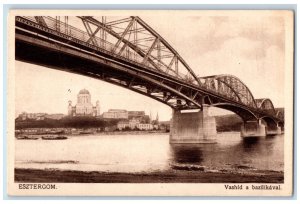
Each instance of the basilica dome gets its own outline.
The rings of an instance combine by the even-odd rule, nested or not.
[[[71,116],[94,116],[96,117],[100,115],[100,106],[98,101],[96,102],[96,106],[93,106],[91,102],[91,95],[89,91],[85,89],[81,89],[77,95],[77,102],[75,106],[72,106],[72,102],[70,100],[68,103],[68,115]]]
[[[84,89],[83,89],[79,91],[79,94],[90,94],[88,90]]]

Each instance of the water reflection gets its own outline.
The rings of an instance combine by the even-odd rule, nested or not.
[[[243,138],[242,142],[243,152],[247,154],[254,153],[262,155],[269,154],[273,153],[276,148],[274,145],[279,143],[278,142],[277,140],[280,139],[280,136],[278,135],[275,136],[267,136],[262,138],[258,137]]]
[[[170,147],[172,156],[171,160],[174,162],[182,164],[184,163],[187,164],[201,164],[203,161],[205,157],[203,153],[203,152],[207,151],[206,149],[215,145],[211,144],[171,144]]]
[[[268,140],[270,140],[277,139],[275,138],[281,135],[267,135],[265,139]]]
[[[249,151],[253,151],[253,149],[258,148],[259,148],[261,139],[260,137],[246,137],[248,138],[243,138],[242,140],[242,144],[243,148],[246,152]]]

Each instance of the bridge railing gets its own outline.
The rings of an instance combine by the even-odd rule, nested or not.
[[[49,28],[61,33],[65,34],[74,38],[81,41],[86,42],[89,40],[90,36],[85,32],[77,28],[60,21],[52,17],[48,16],[43,16],[43,18],[47,26],[47,28]],[[113,44],[100,38],[95,36],[95,39],[100,47],[103,48],[104,48],[109,51],[111,51],[113,47]],[[37,22],[34,16],[21,16],[26,19],[37,23]]]
[[[65,23],[55,18],[48,16],[43,16],[43,18],[48,28],[64,34],[71,37],[86,43],[90,40],[90,35],[86,32],[75,27]],[[144,60],[141,56],[137,55],[137,53],[127,50],[126,52],[122,52],[122,54],[116,56],[121,58],[124,60],[129,61],[132,63],[137,64],[140,66],[146,67],[146,68],[157,71],[154,67],[149,64],[144,64],[143,61]],[[93,40],[97,43],[96,47],[104,50],[115,56],[117,55],[113,52],[114,46],[114,44],[97,36],[94,36]],[[169,71],[168,75],[174,78],[179,79],[185,82],[191,82],[189,81],[190,79],[185,74],[179,73],[176,75],[174,73],[170,72]],[[38,23],[35,17],[33,16],[22,16],[22,18]],[[88,44],[92,44],[91,42]]]

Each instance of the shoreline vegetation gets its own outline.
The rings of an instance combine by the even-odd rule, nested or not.
[[[175,170],[173,169],[164,171],[146,172],[132,173],[120,172],[82,171],[69,170],[47,169],[43,170],[39,169],[31,169],[15,168],[15,182],[30,183],[40,182],[51,183],[284,183],[284,176],[283,172],[258,170],[252,171],[240,171],[236,172],[230,171],[205,171]]]

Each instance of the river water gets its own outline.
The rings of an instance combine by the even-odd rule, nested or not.
[[[203,166],[207,169],[215,170],[240,168],[245,170],[250,169],[283,171],[284,165],[283,151],[284,141],[284,135],[269,136],[257,139],[251,138],[246,140],[241,138],[239,133],[230,132],[232,133],[219,133],[216,144],[197,144],[173,145],[169,144],[169,136],[165,134],[125,135],[95,135],[71,136],[66,140],[15,140],[15,167],[20,168],[54,169],[92,171],[127,172],[148,172],[169,170],[177,165],[196,165]]]

